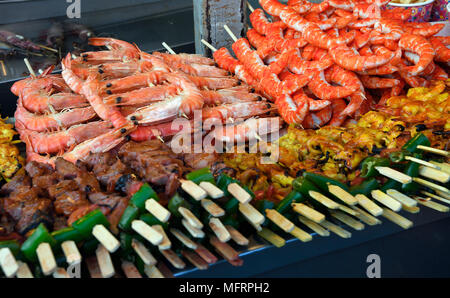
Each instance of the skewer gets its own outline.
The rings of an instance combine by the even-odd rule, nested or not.
[[[120,246],[120,244],[118,240],[114,237],[110,231],[103,226],[103,225],[99,224],[94,227],[92,231],[92,235],[99,240],[99,241],[110,253],[114,253]]]
[[[39,261],[40,265],[41,268],[44,275],[50,275],[56,270],[57,266],[56,261],[50,246],[49,243],[43,242],[44,243],[40,243],[36,250],[37,257]]]
[[[351,238],[352,234],[346,230],[326,220],[319,225],[321,225],[330,231],[343,238]]]
[[[220,198],[224,196],[224,192],[212,183],[205,181],[203,181],[199,183],[199,186],[204,190],[205,190],[209,197],[213,198],[211,199],[216,199]]]
[[[418,213],[419,211],[420,213],[420,208],[416,206],[412,207],[409,207],[405,205],[402,205],[402,209],[407,212],[414,214]]]
[[[449,204],[450,204],[450,200],[446,199],[443,198],[432,193],[425,191],[421,191],[421,193],[427,196],[435,199],[446,203]]]
[[[226,24],[223,26],[225,30],[230,36],[233,40],[235,43],[238,39],[227,25]]]
[[[19,266],[19,267],[16,273],[16,277],[19,278],[34,278],[34,277],[27,263],[19,261],[17,261],[17,263]]]
[[[218,205],[212,201],[207,199],[202,199],[201,202],[202,207],[210,214],[215,217],[220,217],[224,215],[225,215],[225,210],[224,210]]]
[[[303,242],[308,242],[312,240],[312,236],[308,233],[305,231],[301,229],[296,226],[295,226],[293,230],[289,233],[298,239]]]
[[[139,241],[135,239],[132,239],[132,241],[131,245],[134,250],[136,253],[146,265],[154,265],[158,262],[156,260],[147,248]]]
[[[265,210],[267,218],[270,220],[287,233],[289,233],[293,231],[295,227],[293,223],[278,212],[275,210],[271,209],[267,209]]]
[[[279,248],[285,245],[286,241],[283,238],[276,234],[272,231],[266,228],[262,228],[262,230],[257,232],[258,235],[269,242],[275,246]]]
[[[402,193],[394,189],[389,189],[386,191],[387,195],[388,195],[393,198],[400,202],[401,204],[406,206],[409,207],[415,207],[417,204],[417,202],[413,199]]]
[[[356,230],[363,230],[365,226],[360,222],[351,217],[344,213],[340,211],[334,210],[330,210],[330,212],[331,216],[335,218],[345,224],[351,227]]]
[[[70,265],[77,264],[81,263],[82,257],[75,242],[71,240],[62,243],[61,246],[63,252],[66,258],[66,262]]]
[[[205,233],[200,229],[191,225],[186,219],[183,219],[182,222],[182,224],[189,233],[190,234],[195,238],[203,238],[205,237]]]
[[[420,166],[419,169],[419,175],[442,183],[446,183],[450,181],[450,174],[447,173],[443,171],[433,168],[425,166]]]
[[[202,229],[203,228],[203,224],[191,211],[184,207],[180,207],[179,206],[178,211],[189,224],[194,227],[198,229]]]
[[[30,64],[28,59],[26,58],[24,58],[24,61],[27,68],[29,72],[32,77],[36,77],[36,75]]]
[[[71,278],[67,272],[64,268],[58,267],[53,273],[53,275],[52,273],[53,278]]]
[[[131,225],[133,230],[150,242],[154,245],[160,245],[163,240],[163,236],[150,226],[143,221],[141,220],[134,220]]]
[[[217,251],[220,254],[227,260],[230,262],[230,261],[234,261],[239,259],[239,253],[231,247],[228,243],[222,242],[216,237],[215,236],[211,236],[209,240],[209,242]]]
[[[102,278],[102,275],[100,269],[99,264],[96,257],[94,256],[87,258],[86,261],[85,260],[91,278]]]
[[[381,221],[377,218],[373,216],[367,212],[355,206],[352,207],[352,208],[359,213],[356,217],[363,222],[368,225],[373,226],[379,224],[381,224]]]
[[[123,260],[121,263],[121,266],[122,270],[127,278],[142,278],[142,276],[134,264],[128,261]]]
[[[383,208],[383,211],[382,216],[394,223],[405,229],[407,229],[413,226],[413,222],[398,214],[387,208]]]
[[[230,234],[232,240],[239,245],[243,246],[247,246],[249,244],[249,240],[244,236],[237,230],[234,227],[227,225],[224,227],[227,229]]]
[[[184,257],[199,270],[204,270],[208,269],[209,265],[206,261],[202,259],[199,255],[192,251],[183,249],[181,252],[182,256]]]
[[[438,149],[431,147],[422,145],[418,145],[417,148],[425,151],[430,152],[447,157],[450,156],[450,152],[444,150]]]
[[[0,60],[0,62],[2,70],[3,76],[7,76],[7,73],[4,61],[2,60]]]
[[[440,169],[439,166],[436,165],[430,162],[425,161],[411,156],[405,156],[405,160],[407,160],[423,165],[431,168]]]
[[[171,247],[171,242],[164,230],[164,228],[160,225],[152,225],[152,228],[156,230],[158,232],[163,236],[163,240],[158,246],[159,249],[161,250],[170,249]]]
[[[172,48],[168,46],[166,42],[162,42],[163,47],[167,50],[170,54],[175,55],[176,53]]]
[[[325,219],[325,215],[306,205],[301,203],[293,203],[292,206],[294,211],[317,223],[323,222]]]
[[[323,205],[330,209],[337,209],[339,208],[339,204],[330,199],[324,195],[315,191],[309,191],[309,195],[314,199]]]
[[[203,39],[201,39],[201,42],[206,46],[212,51],[214,52],[218,50],[217,49],[209,43]]]
[[[435,190],[437,195],[438,195],[448,200],[450,200],[450,194],[448,193],[437,190]]]
[[[405,184],[412,182],[412,178],[409,176],[403,173],[388,167],[384,167],[378,166],[379,167],[375,167],[375,168],[380,174],[399,182]]]
[[[245,204],[249,203],[252,199],[251,195],[240,186],[239,184],[235,183],[230,183],[227,187],[227,189],[230,193],[234,197],[240,202],[243,204]]]
[[[215,218],[211,218],[209,222],[209,225],[211,229],[217,237],[221,242],[226,242],[230,240],[231,239],[231,235],[220,220],[221,219]]]
[[[14,256],[9,248],[4,248],[0,249],[0,266],[4,272],[5,276],[9,278],[14,276],[17,272],[19,268],[19,266]]]
[[[400,211],[402,207],[400,202],[397,201],[391,197],[380,190],[374,190],[371,192],[372,198],[373,198],[380,203],[394,211]]]
[[[171,228],[170,231],[176,238],[186,246],[194,250],[197,248],[197,245],[189,238],[185,235],[179,230],[174,228]]]
[[[449,212],[450,210],[450,208],[449,207],[427,199],[419,196],[414,196],[418,203],[422,205],[440,212]]]
[[[111,258],[109,251],[100,243],[96,251],[97,260],[101,275],[104,278],[108,278],[112,277],[115,273],[115,271]]]
[[[45,46],[44,45],[36,44],[38,46],[42,48],[53,52],[58,53],[58,50]]]
[[[148,276],[146,277],[153,278],[164,278],[164,276],[159,270],[156,266],[152,266],[144,265],[144,273]]]
[[[429,162],[439,167],[440,170],[450,174],[450,164],[446,163],[440,163],[435,161],[431,161]]]
[[[428,181],[421,178],[413,177],[415,178],[412,178],[413,181],[422,185],[426,186],[435,190],[443,193],[450,194],[450,190],[444,187]]]
[[[163,222],[163,223],[168,221],[171,215],[169,211],[155,200],[153,199],[148,199],[145,203],[145,207],[147,211],[148,211],[156,217],[159,221]]]
[[[245,204],[239,203],[239,210],[249,222],[255,225],[260,225],[265,221],[265,217],[256,209],[250,204]]]
[[[328,188],[329,192],[337,197],[347,204],[350,205],[356,205],[358,202],[358,200],[352,195],[340,187],[336,185],[331,185],[333,184],[328,183]]]
[[[252,6],[248,1],[247,4],[247,5],[250,11],[253,12],[254,12],[254,8]]]
[[[197,249],[195,249],[195,252],[209,264],[212,264],[217,262],[218,260],[216,256],[214,255],[208,250],[205,247],[198,243],[196,243],[197,247]]]
[[[323,228],[323,227],[309,219],[305,217],[300,215],[298,218],[300,222],[301,222],[309,228],[315,232],[319,235],[323,237],[326,237],[330,235],[329,231]]]
[[[166,249],[168,250],[160,250],[161,254],[169,261],[171,265],[178,269],[184,269],[186,266],[185,262],[174,252],[170,249]]]
[[[199,201],[205,198],[206,198],[207,194],[205,190],[192,181],[188,180],[180,180],[182,189],[191,196],[197,201]]]

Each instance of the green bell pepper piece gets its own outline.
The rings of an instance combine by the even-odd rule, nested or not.
[[[109,227],[109,223],[106,217],[101,211],[100,209],[96,209],[82,217],[73,223],[72,226],[73,227],[81,234],[85,237],[88,238],[91,234],[94,227],[99,224],[103,225],[108,228]]]
[[[282,214],[284,214],[289,211],[290,211],[292,207],[291,204],[294,203],[298,203],[302,202],[306,200],[306,197],[299,192],[295,190],[293,190],[281,201],[280,201],[276,207],[276,211],[277,211]]]
[[[375,168],[375,167],[380,166],[389,166],[391,161],[387,158],[375,157],[366,157],[368,158],[364,159],[361,165],[362,166],[361,171],[360,177],[365,178],[370,178],[375,176],[379,173],[378,172]]]
[[[410,152],[411,153],[416,153],[417,151],[417,146],[420,145],[429,146],[431,145],[430,141],[424,134],[420,133],[421,134],[417,134],[414,138],[410,139],[407,143],[406,142],[402,148],[402,149]]]
[[[420,164],[413,162],[409,162],[406,167],[404,174],[409,175],[407,176],[415,177],[419,176],[419,170]],[[410,193],[416,193],[420,187],[420,185],[413,181],[413,182],[408,183],[406,184],[402,184],[401,188],[403,192]],[[420,159],[422,158],[422,154],[415,153],[413,156]]]
[[[317,186],[312,182],[305,177],[303,176],[302,176],[295,179],[294,180],[292,184],[294,190],[299,193],[305,196],[309,196],[309,191],[313,190],[311,191],[321,192]]]
[[[124,253],[125,254],[129,253],[133,251],[132,246],[132,241],[133,237],[129,234],[127,233],[121,232],[119,236],[120,240],[120,245],[121,249]]]
[[[9,248],[13,255],[17,257],[20,252],[20,244],[15,240],[6,240],[0,242],[0,249],[5,248]]]
[[[262,200],[257,201],[256,205],[256,209],[262,214],[265,216],[266,212],[264,211],[267,209],[274,209],[275,207],[275,203],[271,201],[264,199]],[[266,218],[264,222],[263,221],[262,226],[266,226],[271,222]]]
[[[130,202],[140,209],[142,211],[146,210],[145,209],[145,203],[148,199],[152,198],[156,200],[157,201],[159,201],[159,198],[156,193],[148,183],[144,183],[138,191],[131,197]]]
[[[43,223],[41,223],[34,231],[32,235],[22,244],[21,251],[26,258],[31,261],[36,261],[37,259],[36,250],[41,243],[49,243],[53,248],[56,244],[56,240],[52,237]]]
[[[400,190],[402,186],[402,184],[397,181],[393,180],[394,179],[389,179],[386,183],[381,186],[380,190],[383,190],[381,191],[385,192],[389,189],[393,189]]]
[[[66,241],[73,240],[76,244],[84,238],[83,235],[78,232],[75,228],[71,227],[68,227],[55,231],[52,232],[51,235],[56,241],[59,245]]]
[[[134,220],[138,218],[140,213],[140,209],[136,206],[134,204],[130,203],[127,207],[123,213],[118,225],[119,228],[124,231],[130,231],[131,229],[131,224]]]
[[[350,188],[350,193],[353,195],[362,194],[366,196],[370,195],[371,191],[377,189],[379,189],[380,185],[378,181],[374,178],[372,178],[362,182],[361,184],[357,185],[354,186]]]
[[[309,172],[305,172],[304,174],[303,172],[303,177],[310,181],[315,185],[322,191],[328,193],[328,183],[334,185],[338,186],[347,191],[349,190],[348,186],[340,182],[328,177],[318,174]]]
[[[140,216],[139,219],[143,221],[149,225],[161,225],[164,229],[168,229],[168,223],[164,223],[162,222],[153,215],[149,213],[147,213]]]
[[[177,193],[175,193],[175,195],[169,200],[167,208],[175,217],[181,218],[182,216],[178,211],[179,207],[184,207],[188,209],[191,209],[191,204],[183,198]]]
[[[95,238],[90,238],[89,240],[85,241],[81,247],[81,249],[83,253],[83,255],[90,255],[95,254],[95,252],[98,247],[99,241]]]
[[[255,195],[254,194],[247,186],[243,185],[237,180],[232,178],[225,174],[221,174],[217,179],[217,186],[224,192],[225,196],[226,196],[230,197],[231,195],[228,191],[228,185],[232,183],[236,183],[238,184],[252,196],[253,199]]]
[[[190,180],[197,184],[198,184],[203,181],[206,181],[211,183],[215,185],[215,181],[214,177],[210,171],[211,170],[207,167],[188,173],[186,176],[186,179]]]

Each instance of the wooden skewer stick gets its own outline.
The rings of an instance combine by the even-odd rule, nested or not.
[[[323,205],[330,209],[337,209],[339,208],[339,204],[330,199],[324,195],[318,192],[314,191],[309,191],[309,195],[314,199]]]
[[[98,264],[101,274],[103,278],[109,278],[113,276],[114,276],[115,272],[114,265],[113,265],[109,251],[100,243],[97,248],[96,253]]]
[[[446,173],[446,172],[425,166],[420,166],[419,169],[419,175],[442,183],[446,183],[450,181],[450,174]]]
[[[450,208],[449,207],[427,199],[418,196],[414,196],[418,203],[424,206],[435,210],[441,212],[449,212],[450,210]]]
[[[296,226],[295,226],[293,230],[289,233],[298,239],[303,242],[308,242],[312,240],[313,239],[311,235],[305,231],[301,229]]]
[[[52,273],[53,278],[71,278],[70,276],[64,268],[58,267],[53,273],[53,275]]]
[[[450,200],[450,194],[448,193],[437,190],[435,190],[437,195],[438,195],[448,200]]]
[[[139,241],[135,239],[132,239],[132,241],[131,245],[134,250],[144,263],[144,264],[151,265],[155,265],[157,262],[153,255],[150,252],[144,245],[144,244]]]
[[[328,189],[330,193],[334,195],[347,204],[352,206],[357,204],[358,202],[358,200],[352,195],[340,187],[339,186],[328,183]]]
[[[205,190],[209,197],[213,198],[211,199],[216,199],[220,198],[224,196],[224,192],[219,188],[210,182],[204,181],[203,181],[199,183],[199,186],[204,190]]]
[[[226,242],[230,240],[231,239],[231,235],[220,220],[221,219],[215,218],[211,218],[209,222],[209,225],[211,229],[217,237],[221,242]]]
[[[227,25],[226,24],[223,26],[225,30],[230,36],[233,40],[235,43],[238,39]]]
[[[227,189],[233,197],[235,197],[240,203],[245,204],[249,203],[252,199],[251,195],[246,191],[240,185],[236,183],[230,183],[227,187]]]
[[[440,163],[435,161],[431,161],[429,162],[439,167],[440,170],[445,172],[449,174],[450,174],[450,164],[446,163]]]
[[[450,194],[450,190],[444,187],[431,182],[423,179],[421,178],[414,177],[413,180],[415,182],[433,189],[440,192]]]
[[[56,270],[57,266],[56,261],[49,243],[40,243],[36,250],[36,252],[40,265],[41,268],[44,275],[50,275]]]
[[[389,196],[380,190],[373,190],[371,193],[373,199],[374,199],[392,210],[397,212],[401,210],[402,206],[402,204],[393,198]]]
[[[413,180],[412,179],[410,176],[406,175],[403,173],[388,167],[384,167],[378,166],[379,167],[375,167],[375,168],[380,174],[397,181],[404,184],[409,183]]]
[[[330,235],[329,231],[324,228],[318,224],[309,219],[305,217],[300,215],[298,218],[300,222],[301,222],[309,228],[315,232],[319,235],[323,237],[326,237]]]
[[[120,246],[120,244],[118,240],[113,236],[111,232],[102,225],[98,224],[93,228],[92,233],[92,234],[110,253],[114,253]]]
[[[354,197],[358,200],[359,205],[369,212],[374,216],[378,216],[382,214],[383,210],[376,204],[371,200],[364,195],[360,194],[359,194]]]
[[[356,230],[363,230],[365,226],[360,222],[351,217],[341,211],[331,210],[330,211],[331,216],[335,218],[343,223]]]
[[[417,147],[418,149],[430,152],[447,157],[450,156],[450,152],[444,150],[438,149],[431,147],[422,145],[418,145]]]
[[[176,238],[186,246],[194,250],[197,248],[197,245],[189,238],[179,230],[174,228],[171,228],[170,231]]]
[[[209,265],[205,260],[204,260],[197,254],[193,251],[184,249],[181,252],[182,256],[184,257],[199,270],[204,270],[208,269]]]
[[[283,238],[276,234],[272,231],[264,227],[263,226],[262,230],[257,232],[259,236],[266,240],[275,246],[279,248],[285,245],[286,241]]]
[[[267,218],[270,220],[287,233],[289,233],[293,231],[295,227],[293,223],[278,212],[275,210],[271,209],[267,209],[265,210]]]
[[[405,160],[407,160],[423,165],[431,168],[440,169],[439,166],[436,165],[430,162],[425,161],[411,156],[405,156]]]
[[[36,45],[42,48],[53,52],[58,53],[58,50],[42,45],[38,44]]]
[[[341,204],[340,203],[338,209],[353,216],[357,216],[358,214],[358,212],[353,209],[350,208]]]
[[[412,207],[409,207],[405,205],[402,205],[402,208],[403,210],[412,214],[416,214],[416,213],[420,212],[420,208],[416,206]]]
[[[160,245],[163,240],[163,236],[150,226],[143,221],[141,220],[134,220],[132,223],[132,229],[147,240],[148,241],[154,245]]]
[[[217,237],[213,236],[212,235],[209,239],[209,243],[226,259],[230,261],[234,260],[239,259],[239,253],[235,250],[227,243],[221,242]]]
[[[184,269],[186,266],[185,262],[173,251],[170,249],[166,250],[160,250],[161,254],[169,261],[171,265],[178,269]]]
[[[363,222],[368,225],[373,226],[379,224],[381,224],[381,221],[377,218],[367,212],[356,206],[353,206],[352,208],[359,213],[356,217]]]
[[[301,203],[293,203],[292,206],[294,211],[317,223],[319,223],[325,220],[325,215],[306,205]]]
[[[170,213],[166,208],[159,204],[156,200],[152,199],[148,199],[145,203],[145,209],[155,216],[156,218],[162,222],[167,222],[169,219],[171,214]]]
[[[1,249],[0,250],[0,266],[2,269],[6,277],[10,278],[15,276],[19,268],[19,266],[14,256],[9,248],[3,248]]]
[[[171,247],[171,242],[164,230],[164,228],[160,225],[152,225],[152,228],[156,230],[158,232],[163,236],[163,240],[158,246],[159,249],[161,250],[170,249]]]
[[[326,228],[330,231],[343,238],[351,238],[352,234],[346,230],[326,220],[319,225],[321,225]]]
[[[197,249],[194,251],[209,264],[212,264],[217,262],[218,261],[217,257],[213,254],[207,249],[205,247],[198,243],[196,243],[197,245]]]
[[[247,246],[249,244],[249,240],[244,236],[237,230],[234,227],[227,225],[225,226],[229,233],[233,241],[239,245],[243,246]]]
[[[387,208],[383,208],[383,212],[382,216],[394,223],[405,229],[407,229],[413,226],[413,222],[398,214]]]
[[[64,241],[61,245],[62,250],[66,258],[66,262],[70,265],[78,264],[82,262],[82,257],[75,242],[71,240],[67,241]]]
[[[32,77],[36,77],[36,75],[33,69],[32,68],[30,63],[28,59],[26,58],[24,58],[24,61],[27,68],[29,72]]]
[[[220,217],[224,215],[225,215],[225,211],[218,205],[212,201],[207,199],[203,199],[201,202],[202,207],[210,214],[215,217]]]
[[[203,39],[201,39],[201,42],[212,51],[214,52],[218,50],[217,49],[205,40]]]
[[[164,276],[159,270],[156,266],[154,266],[144,265],[144,272],[147,276],[149,278],[164,278]]]
[[[182,224],[189,233],[190,234],[195,238],[203,238],[205,237],[205,233],[200,229],[191,225],[190,222],[185,219],[183,219],[182,222]]]
[[[134,264],[128,261],[122,260],[121,265],[122,270],[127,278],[142,278],[142,276]]]
[[[34,278],[34,277],[27,263],[19,261],[17,261],[19,267],[16,273],[16,277],[19,278]]]
[[[427,196],[440,201],[445,203],[450,204],[450,200],[446,199],[429,192],[425,191],[421,191],[421,193]]]
[[[102,278],[102,273],[101,275],[99,264],[96,257],[94,256],[86,258],[85,262],[86,264],[91,278]]]
[[[245,204],[239,203],[239,210],[249,222],[255,225],[260,225],[264,222],[265,218],[261,213],[250,204]]]
[[[197,201],[199,201],[207,197],[207,193],[199,186],[192,181],[188,180],[181,180],[181,186],[183,190],[191,196]]]
[[[180,207],[179,206],[178,211],[189,224],[194,227],[198,229],[202,229],[203,227],[203,223],[188,209],[184,207]]]
[[[417,202],[413,199],[398,191],[394,189],[389,189],[386,191],[387,195],[388,195],[393,198],[400,202],[401,204],[406,206],[409,207],[415,207],[417,204]]]
[[[175,50],[174,52],[173,49],[169,46],[168,45],[166,42],[162,42],[163,47],[171,54],[174,55],[176,54]]]
[[[254,10],[254,9],[250,3],[248,2],[247,1],[247,5],[250,11],[253,12]]]
[[[2,60],[0,60],[0,62],[2,70],[3,76],[7,76],[7,73],[4,61]]]

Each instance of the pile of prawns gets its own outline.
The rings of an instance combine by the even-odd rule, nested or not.
[[[287,123],[300,125],[305,128],[315,128],[328,124],[339,127],[349,117],[361,115],[378,105],[382,105],[388,98],[401,94],[406,84],[412,87],[427,87],[431,80],[444,80],[449,77],[439,63],[447,68],[450,63],[450,37],[433,36],[443,29],[444,24],[416,23],[406,21],[410,16],[410,11],[402,8],[388,10],[383,8],[389,0],[325,0],[319,4],[309,2],[305,0],[289,0],[285,6],[276,0],[259,0],[262,9],[256,9],[249,15],[253,28],[247,31],[247,38],[239,38],[231,46],[238,60],[234,59],[225,47],[214,52],[214,58],[219,66],[229,71],[276,103],[280,114]],[[271,15],[272,23],[266,16],[264,11]],[[382,98],[377,103],[374,98]]]
[[[219,141],[239,141],[258,136],[248,133],[252,130],[247,120],[261,121],[260,116],[269,116],[276,107],[226,71],[215,66],[214,60],[196,55],[186,54],[175,55],[157,52],[150,54],[142,51],[136,46],[124,41],[108,38],[90,38],[90,44],[96,46],[105,46],[107,50],[84,52],[79,57],[68,55],[62,61],[62,74],[51,74],[51,67],[39,76],[17,81],[10,90],[19,97],[15,114],[16,127],[27,148],[27,159],[52,164],[58,155],[74,163],[91,153],[106,152],[126,140],[143,141],[155,138],[163,139],[179,132],[192,133],[197,126],[193,122],[194,111],[201,111],[202,124],[208,122],[211,136]],[[176,119],[182,120],[189,125],[172,125]],[[225,127],[218,124],[231,123]],[[275,124],[271,129],[278,130]]]

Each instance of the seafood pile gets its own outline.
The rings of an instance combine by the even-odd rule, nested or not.
[[[251,87],[240,82],[226,71],[215,66],[213,60],[196,55],[184,54],[174,55],[156,52],[151,54],[140,51],[137,47],[124,41],[108,38],[90,38],[90,45],[107,47],[107,50],[83,53],[78,57],[67,56],[62,60],[63,70],[61,75],[51,74],[51,67],[38,77],[31,77],[15,83],[10,90],[19,97],[15,114],[16,126],[22,140],[27,144],[27,159],[53,164],[55,158],[50,156],[55,154],[73,162],[86,157],[88,153],[106,152],[126,140],[143,141],[156,138],[170,137],[181,131],[188,134],[194,132],[194,111],[201,111],[200,120],[209,125],[212,137],[219,140],[238,140],[256,136],[249,133],[251,129],[249,123],[243,120],[256,116],[269,115],[277,108],[261,96],[255,93]],[[234,123],[223,129],[216,124]],[[278,130],[278,126],[271,129]]]
[[[381,104],[390,97],[402,94],[404,87],[428,87],[431,80],[444,80],[449,77],[445,69],[450,61],[449,37],[434,36],[443,28],[445,24],[417,23],[406,22],[410,10],[397,9],[383,10],[388,1],[360,0],[326,0],[318,4],[312,3],[305,0],[289,0],[285,6],[277,0],[259,0],[263,9],[256,9],[251,13],[250,18],[253,28],[247,31],[247,38],[241,38],[235,41],[232,48],[238,59],[234,59],[226,48],[222,48],[214,52],[214,59],[220,67],[228,70],[276,103],[280,114],[287,123],[300,125],[305,128],[316,128],[325,124],[339,126],[349,117],[355,117],[363,114],[376,104],[376,99],[381,97]],[[272,22],[265,16],[266,11],[271,16]]]

